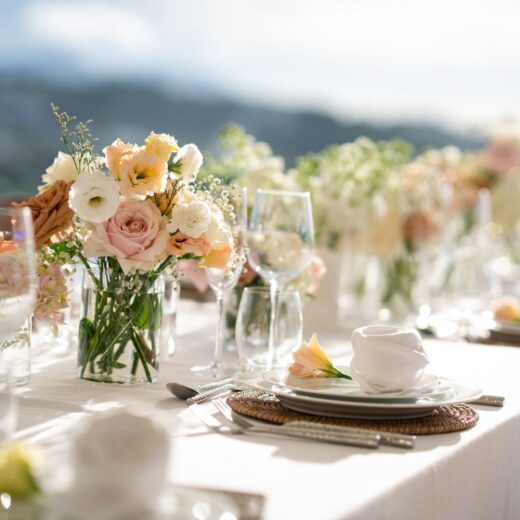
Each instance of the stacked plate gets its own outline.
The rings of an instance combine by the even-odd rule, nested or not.
[[[366,393],[354,382],[346,379],[324,378],[301,379],[290,375],[287,369],[277,368],[267,372],[257,386],[276,395],[283,405],[290,409],[309,414],[345,418],[374,419],[402,419],[423,417],[429,415],[438,407],[472,401],[481,397],[481,390],[475,387],[464,385],[450,379],[429,375],[424,375],[420,384],[406,392],[375,394]]]

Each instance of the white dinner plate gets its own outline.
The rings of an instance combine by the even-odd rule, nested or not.
[[[497,332],[501,332],[509,334],[520,335],[520,322],[500,320],[495,320],[495,326],[491,329]]]
[[[404,392],[369,393],[362,390],[358,383],[351,380],[339,378],[299,378],[290,374],[287,368],[274,368],[263,375],[266,381],[276,386],[288,389],[300,394],[316,397],[324,397],[332,399],[355,400],[366,400],[378,402],[415,402],[418,398],[429,397],[435,397],[449,393],[457,384],[454,380],[438,377],[433,375],[425,374],[415,387]]]
[[[293,391],[293,390],[275,385],[266,381],[258,382],[258,388],[276,395],[284,406],[297,411],[316,415],[349,418],[378,419],[400,419],[420,417],[430,415],[437,407],[453,404],[457,404],[475,400],[481,396],[481,390],[475,387],[458,384],[448,393],[430,397],[421,397],[409,402],[399,402],[356,400],[342,400],[304,395]]]

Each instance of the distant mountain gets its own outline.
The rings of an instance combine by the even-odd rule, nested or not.
[[[233,122],[245,127],[247,131],[270,143],[275,152],[283,156],[290,166],[296,157],[311,151],[318,151],[326,145],[351,141],[362,135],[378,140],[400,137],[413,143],[418,150],[432,146],[436,147],[453,144],[465,149],[475,148],[482,144],[479,138],[456,134],[428,124],[405,124],[390,126],[376,126],[357,122],[348,123],[320,113],[286,111],[243,103],[172,84],[169,89],[129,82],[95,84],[79,82],[66,86],[28,77],[14,77],[3,74],[0,78],[0,192],[1,198],[17,194],[21,195],[34,192],[44,170],[52,161],[58,150],[62,149],[57,126],[52,117],[49,105],[51,101],[70,114],[77,115],[80,120],[93,119],[92,131],[99,138],[100,148],[117,138],[140,143],[150,130],[173,133],[181,143],[194,142],[203,150],[214,150],[216,133],[226,124]]]

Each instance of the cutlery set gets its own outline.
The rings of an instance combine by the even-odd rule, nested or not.
[[[414,447],[416,436],[335,425],[316,423],[309,421],[296,421],[279,425],[260,424],[251,421],[233,411],[223,398],[232,393],[249,387],[233,378],[228,378],[217,382],[191,388],[179,383],[170,383],[166,385],[169,391],[178,398],[184,399],[195,416],[209,428],[220,433],[233,434],[251,434],[284,436],[366,448],[371,449],[376,449],[381,445],[410,449]],[[504,397],[484,395],[472,404],[500,407],[504,405]],[[219,412],[218,419],[203,406],[204,403],[211,403],[215,410]]]

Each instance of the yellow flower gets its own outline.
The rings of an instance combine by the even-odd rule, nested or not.
[[[309,342],[303,342],[303,344],[292,352],[293,361],[289,367],[289,373],[299,378],[320,377],[327,377],[351,379],[348,375],[344,374],[334,367],[331,361],[323,350],[318,341],[316,334],[313,334]]]
[[[179,149],[175,138],[167,134],[158,134],[151,132],[145,141],[145,147],[146,151],[153,153],[165,161],[168,161],[172,153]]]
[[[507,297],[495,304],[493,309],[495,318],[496,320],[507,321],[520,321],[520,302],[515,298]]]
[[[7,493],[13,496],[23,497],[39,491],[38,485],[34,479],[32,472],[34,464],[38,463],[38,452],[32,448],[19,444],[15,444],[10,446],[4,446],[0,451],[0,493]]]
[[[155,154],[141,148],[138,152],[122,157],[120,165],[119,173],[121,192],[125,197],[141,200],[155,193],[160,193],[164,191],[166,187],[167,177],[167,163]]]

